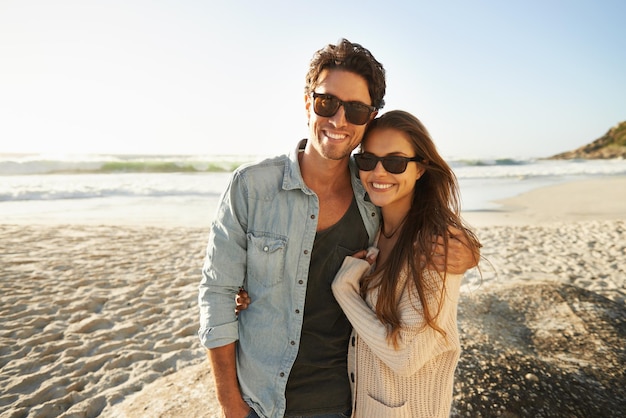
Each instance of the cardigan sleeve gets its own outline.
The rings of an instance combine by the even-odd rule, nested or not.
[[[439,325],[447,333],[445,337],[429,326],[424,327],[423,312],[416,293],[412,292],[404,292],[400,305],[402,325],[398,347],[394,347],[387,339],[387,327],[378,320],[373,310],[359,294],[359,279],[370,270],[368,262],[347,256],[332,285],[333,294],[359,336],[370,348],[375,355],[396,373],[403,376],[410,376],[416,372],[434,357],[453,348],[450,339],[457,336],[456,307],[462,275],[447,275],[446,279],[447,287],[437,321]],[[426,270],[424,276],[429,280],[441,280],[437,272]],[[433,297],[428,302],[432,309],[436,309],[438,304],[437,298]]]

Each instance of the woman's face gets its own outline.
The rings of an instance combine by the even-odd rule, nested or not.
[[[416,181],[420,178],[425,170],[415,162],[408,162],[406,169],[403,173],[395,174],[388,172],[383,166],[382,161],[378,161],[374,169],[370,171],[359,170],[360,178],[373,203],[382,208],[407,212],[410,208]],[[377,157],[397,156],[410,158],[415,157],[416,154],[407,135],[402,131],[391,128],[382,128],[371,131],[364,142],[362,148],[364,153],[371,154]]]

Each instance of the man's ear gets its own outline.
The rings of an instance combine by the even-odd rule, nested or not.
[[[370,120],[369,118],[368,124],[377,116],[378,112],[378,110],[374,111],[370,116]]]
[[[305,107],[306,114],[307,120],[307,124],[310,119],[311,113],[311,105],[312,107],[311,97],[310,95],[305,93],[304,95]]]

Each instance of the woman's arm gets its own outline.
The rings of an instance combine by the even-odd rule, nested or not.
[[[335,297],[361,339],[367,344],[374,354],[397,374],[407,376],[412,375],[431,359],[442,353],[451,349],[450,340],[451,334],[456,333],[456,299],[444,296],[442,308],[437,319],[438,324],[443,328],[449,338],[446,338],[429,326],[424,327],[423,314],[413,305],[420,304],[416,294],[410,299],[407,294],[402,299],[400,308],[402,312],[403,326],[398,347],[394,347],[387,339],[387,327],[380,322],[374,312],[362,298],[359,293],[359,278],[368,271],[366,261],[346,258],[333,283],[332,287]],[[446,278],[449,286],[459,286],[462,276],[448,274]],[[439,279],[438,273],[431,271],[424,272],[431,279]],[[433,299],[431,311],[437,308],[437,301]]]

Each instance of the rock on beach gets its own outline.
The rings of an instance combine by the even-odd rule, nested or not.
[[[480,291],[473,295],[464,295],[460,305],[460,330],[463,352],[457,371],[453,417],[617,417],[626,410],[626,353],[624,345],[626,338],[626,311],[623,303],[613,301],[595,292],[573,285],[551,282],[514,281],[507,284],[491,286],[489,290]]]

